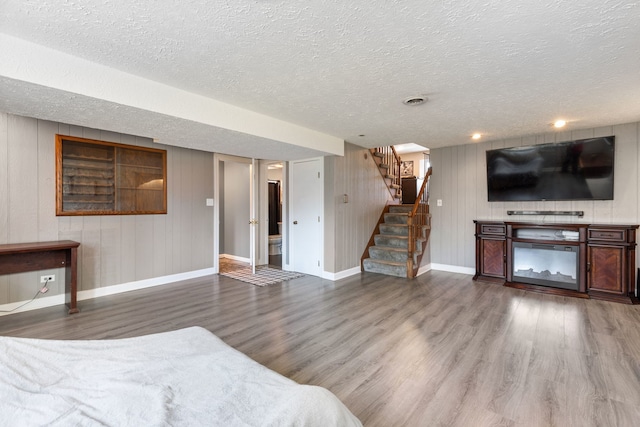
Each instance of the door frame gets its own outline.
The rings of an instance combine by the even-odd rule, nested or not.
[[[213,219],[214,223],[213,228],[214,237],[213,242],[213,264],[214,274],[219,274],[220,242],[220,202],[222,189],[220,185],[222,181],[220,178],[221,171],[220,162],[233,162],[247,164],[250,166],[250,193],[252,198],[248,207],[251,213],[252,204],[259,207],[256,197],[259,191],[255,191],[254,167],[252,167],[253,159],[229,155],[214,153],[214,162],[213,166],[214,176],[214,192],[213,196],[214,200]],[[255,250],[250,255],[250,259],[257,260]],[[255,229],[250,229],[250,238],[253,233]],[[253,249],[257,249],[258,246],[254,244]],[[249,223],[247,227],[252,227]]]

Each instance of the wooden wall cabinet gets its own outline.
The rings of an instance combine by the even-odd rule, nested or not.
[[[507,271],[506,268],[506,227],[505,223],[493,222],[482,222],[474,221],[476,229],[476,273],[473,280],[479,279],[500,282],[505,280]]]
[[[163,150],[112,143],[68,136],[56,135],[56,215],[167,214],[166,174],[166,151]]]

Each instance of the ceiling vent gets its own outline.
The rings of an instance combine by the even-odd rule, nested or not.
[[[403,104],[410,106],[415,106],[423,104],[427,102],[428,98],[426,96],[418,95],[420,96],[415,96],[409,97],[403,100]]]

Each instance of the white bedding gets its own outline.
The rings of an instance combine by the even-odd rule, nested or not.
[[[204,328],[194,327],[171,332],[119,340],[65,341],[0,337],[0,425],[38,426],[42,425],[65,426],[109,425],[118,426],[356,426],[362,425],[332,393],[321,387],[298,384],[263,366],[230,347]]]

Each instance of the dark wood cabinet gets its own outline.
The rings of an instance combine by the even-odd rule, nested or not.
[[[637,302],[635,291],[635,249],[636,245],[635,238],[635,228],[631,226],[592,226],[588,228],[587,281],[589,295],[596,298],[629,303]]]
[[[479,279],[494,281],[504,281],[506,277],[506,227],[504,223],[476,222],[476,273],[473,280]]]
[[[637,225],[558,224],[549,224],[483,221],[475,220],[476,251],[476,272],[473,280],[499,281],[508,286],[555,294],[601,299],[626,303],[638,303],[636,292],[636,233]],[[554,255],[563,256],[562,252],[575,253],[573,288],[567,288],[563,286],[542,286],[535,284],[536,280],[527,284],[521,269],[517,278],[514,269],[514,255],[516,250],[555,250]],[[553,275],[561,274],[554,269],[550,269],[539,274]]]
[[[411,177],[407,178],[401,178],[402,194],[402,204],[414,204],[417,197],[417,181],[416,177]]]

